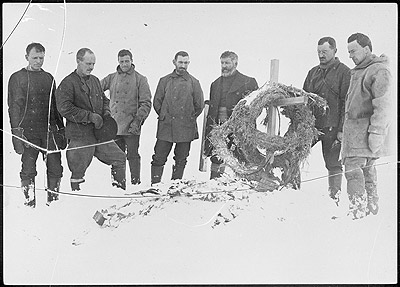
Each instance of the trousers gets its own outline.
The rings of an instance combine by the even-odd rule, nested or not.
[[[152,159],[151,166],[164,166],[167,160],[169,154],[172,148],[174,143],[157,139],[154,149],[154,153]],[[175,167],[185,167],[187,162],[187,158],[189,155],[190,150],[191,142],[179,142],[175,144],[174,153]]]
[[[48,178],[61,178],[63,174],[63,169],[61,161],[61,152],[51,153],[46,154],[44,151],[36,149],[37,148],[31,146],[29,147],[25,147],[21,159],[22,165],[20,173],[20,177],[22,182],[33,180],[37,176],[36,164],[39,152],[43,154],[43,157],[46,163],[46,173]],[[48,150],[56,150],[55,144],[53,140],[48,138],[50,134],[40,133],[26,133],[25,136],[29,142],[35,145]]]
[[[118,135],[116,138],[116,143],[121,150],[125,153],[129,163],[131,176],[131,179],[140,179],[140,171],[141,167],[140,160],[141,162],[141,157],[139,153],[139,147],[140,135]]]
[[[93,134],[88,134],[79,139],[71,139],[67,149],[66,155],[69,168],[72,174],[70,179],[80,179],[84,178],[85,173],[92,160],[93,156],[95,157],[107,165],[111,165],[111,169],[112,177],[119,181],[125,180],[126,158],[125,154],[121,150],[115,142],[107,143],[96,145],[97,140]]]
[[[340,155],[340,151],[341,147],[340,143],[334,144],[337,138],[338,128],[336,127],[327,127],[322,129],[323,134],[319,136],[317,140],[313,143],[313,147],[317,142],[321,141],[322,147],[322,152],[325,164],[325,166],[329,173],[329,188],[336,190],[341,190],[342,174],[343,169],[340,160],[339,161]]]

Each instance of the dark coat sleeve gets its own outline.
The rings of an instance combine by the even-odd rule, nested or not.
[[[52,118],[51,125],[56,126],[57,126],[58,129],[62,129],[66,127],[65,126],[63,120],[63,119],[57,108],[55,92],[56,92],[56,84],[54,80],[53,85],[51,92],[51,120]]]
[[[160,115],[162,104],[164,100],[165,94],[165,78],[161,78],[158,83],[156,91],[154,96],[153,107],[155,111],[158,115]]]
[[[340,68],[344,71],[340,74],[341,76],[339,88],[340,88],[339,95],[339,119],[338,130],[341,131],[343,130],[343,126],[345,114],[345,103],[346,97],[350,83],[351,74],[350,73],[350,69],[346,66],[342,63]]]
[[[82,108],[75,104],[74,94],[76,90],[80,89],[77,83],[71,79],[71,76],[69,76],[63,80],[59,86],[56,91],[56,98],[57,108],[61,115],[71,122],[80,123],[86,124],[89,123],[89,119],[90,111],[84,108]]]
[[[194,80],[193,81],[193,103],[195,115],[193,115],[197,118],[202,112],[204,107],[204,97],[203,92],[200,85],[199,81],[196,79]]]
[[[8,88],[8,110],[10,121],[11,128],[15,128],[19,126],[20,121],[21,121],[23,116],[26,103],[26,100],[24,100],[24,94],[21,83],[20,84],[19,78],[17,74],[13,74],[9,79]]]
[[[142,122],[147,118],[150,112],[151,108],[151,93],[149,85],[146,77],[142,76],[141,76],[139,77],[138,78],[138,91],[139,97],[138,108],[137,112],[136,117]]]

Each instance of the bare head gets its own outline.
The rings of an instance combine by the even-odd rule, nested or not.
[[[95,64],[96,60],[94,53],[88,48],[81,48],[77,53],[76,57],[77,65],[77,71],[79,75],[84,76],[89,76],[93,69]]]
[[[365,35],[361,33],[353,33],[348,39],[348,50],[349,56],[353,61],[355,65],[357,65],[363,62],[366,58],[372,54],[372,45],[371,41],[368,36]]]
[[[30,43],[26,48],[26,53],[25,57],[28,62],[28,66],[27,68],[28,70],[37,71],[41,70],[41,68],[44,62],[45,53],[45,49],[43,45],[39,43]]]
[[[176,73],[178,74],[182,74],[187,71],[189,63],[190,63],[189,56],[187,52],[183,51],[178,51],[180,52],[177,52],[173,60],[173,63],[176,69]]]
[[[221,73],[223,77],[226,77],[231,75],[236,71],[238,63],[238,55],[234,52],[230,51],[226,51],[222,53],[220,57],[221,65]]]

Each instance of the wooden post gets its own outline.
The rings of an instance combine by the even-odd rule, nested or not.
[[[268,108],[268,114],[267,133],[268,135],[273,136],[275,135],[276,125],[276,121],[277,113],[276,108],[272,105],[271,104]],[[279,68],[279,60],[277,59],[273,59],[271,60],[270,71],[270,82],[278,82]]]

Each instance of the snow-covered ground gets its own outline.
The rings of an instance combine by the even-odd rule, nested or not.
[[[344,178],[341,204],[338,208],[327,195],[327,178],[315,179],[326,175],[319,143],[313,150],[302,171],[303,184],[301,190],[286,189],[267,193],[249,193],[249,199],[237,213],[237,217],[228,223],[212,227],[212,223],[226,203],[194,200],[183,198],[168,202],[161,208],[153,210],[146,216],[138,216],[121,224],[116,228],[100,227],[92,218],[96,211],[115,205],[120,206],[132,199],[104,198],[62,195],[60,201],[49,207],[45,206],[45,173],[43,160],[38,159],[37,194],[37,207],[33,209],[24,206],[19,184],[20,158],[13,152],[10,138],[4,134],[4,202],[3,217],[4,283],[9,284],[115,284],[244,283],[394,283],[397,279],[397,174],[395,158],[380,158],[378,168],[380,201],[380,210],[377,216],[369,216],[363,220],[353,221],[346,217],[348,203]],[[122,196],[123,192],[111,187],[108,167],[94,159],[86,174],[86,180],[79,194],[113,196]],[[154,141],[153,130],[145,129],[141,149],[143,168],[143,182],[139,188],[128,185],[128,192],[149,187],[150,177],[149,165]],[[210,174],[197,171],[199,142],[195,140],[184,178],[206,181]],[[70,192],[69,181],[70,174],[63,151],[64,176],[60,191]],[[163,180],[168,182],[172,163],[171,158],[167,163]],[[144,125],[154,126],[154,118]]]

